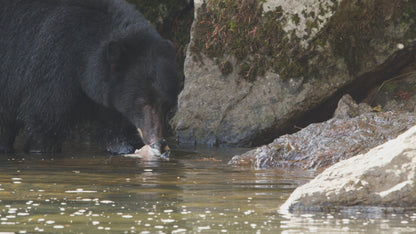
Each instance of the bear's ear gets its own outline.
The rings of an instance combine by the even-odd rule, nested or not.
[[[126,51],[125,46],[119,41],[110,41],[107,47],[107,54],[106,52],[107,59],[112,67],[118,64],[122,59]]]

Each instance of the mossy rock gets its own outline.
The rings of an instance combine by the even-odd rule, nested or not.
[[[176,132],[178,142],[193,142],[198,145],[210,142],[243,146],[251,146],[266,143],[279,135],[294,131],[311,123],[330,118],[340,97],[347,92],[355,98],[392,76],[414,57],[416,33],[416,2],[404,0],[364,0],[358,1],[336,0],[327,1],[313,0],[301,1],[306,3],[300,7],[297,1],[281,1],[275,0],[263,1],[199,0],[198,6],[186,62],[185,71],[187,81],[184,89],[179,97],[178,108],[172,127]]]
[[[195,38],[191,51],[196,54],[203,53],[212,59],[217,59],[222,60],[224,54],[234,55],[238,62],[237,69],[241,78],[250,81],[254,81],[259,76],[263,76],[266,72],[270,70],[280,74],[284,78],[289,78],[302,76],[308,71],[307,58],[310,52],[298,46],[298,40],[295,36],[290,40],[286,32],[282,29],[282,25],[286,20],[283,16],[281,7],[272,11],[264,12],[261,4],[262,0],[244,1],[216,0],[205,1],[199,9],[195,32]],[[299,22],[299,18],[295,17],[291,19]]]

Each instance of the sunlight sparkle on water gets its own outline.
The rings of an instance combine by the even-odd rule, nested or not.
[[[17,160],[0,163],[0,215],[1,231],[13,233],[32,233],[36,232],[55,233],[97,233],[104,232],[125,233],[193,233],[197,232],[226,233],[281,233],[324,232],[329,229],[335,232],[371,232],[375,230],[382,230],[387,232],[416,231],[416,213],[412,213],[407,216],[396,216],[377,218],[342,216],[338,214],[316,215],[311,214],[282,216],[277,213],[278,208],[298,185],[310,180],[310,175],[298,172],[266,170],[241,170],[225,165],[226,160],[203,161],[185,158],[148,165],[138,159],[129,159],[112,156],[88,156],[84,158],[57,158],[53,160]]]

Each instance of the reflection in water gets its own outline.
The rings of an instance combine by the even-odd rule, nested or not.
[[[225,165],[229,157],[220,156],[217,152],[205,152],[201,154],[186,152],[174,152],[172,161],[166,162],[144,162],[139,159],[116,156],[108,156],[97,153],[67,155],[63,158],[48,156],[18,157],[13,158],[4,156],[0,159],[0,232],[30,233],[34,232],[57,233],[78,232],[89,233],[115,232],[134,233],[209,233],[232,232],[245,233],[308,232],[312,231],[347,232],[362,232],[415,231],[415,215],[373,218],[347,215],[324,214],[283,216],[277,213],[278,208],[287,198],[295,187],[308,181],[314,175],[300,171],[260,170],[246,170],[233,168]]]

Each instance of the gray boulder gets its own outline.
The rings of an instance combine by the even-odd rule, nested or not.
[[[361,211],[371,211],[373,206],[379,207],[384,212],[395,211],[416,210],[416,127],[413,127],[395,139],[389,141],[371,150],[367,154],[362,154],[340,162],[328,168],[310,182],[299,187],[294,191],[286,202],[280,208],[282,213],[311,210],[318,211],[325,211],[338,210],[347,207],[352,207],[356,210]]]
[[[403,0],[398,3],[386,0],[378,1],[341,1],[301,0],[291,1],[269,0],[260,7],[259,1],[211,1],[195,0],[195,19],[191,32],[191,41],[188,47],[184,69],[185,75],[184,89],[179,97],[178,110],[171,123],[180,144],[188,143],[195,144],[259,145],[270,142],[275,138],[293,129],[295,124],[314,121],[311,112],[329,116],[340,97],[346,92],[355,93],[364,92],[377,83],[394,75],[396,71],[407,65],[410,60],[414,60],[416,31],[416,2]]]
[[[377,113],[367,113],[351,118],[344,119],[336,118],[331,119],[322,123],[312,124],[294,134],[288,135],[284,135],[276,139],[271,143],[249,151],[243,154],[234,156],[228,164],[239,167],[264,168],[299,168],[319,171],[340,161],[368,151],[372,148],[396,137],[412,126],[416,125],[416,113],[398,112],[379,112]]]

